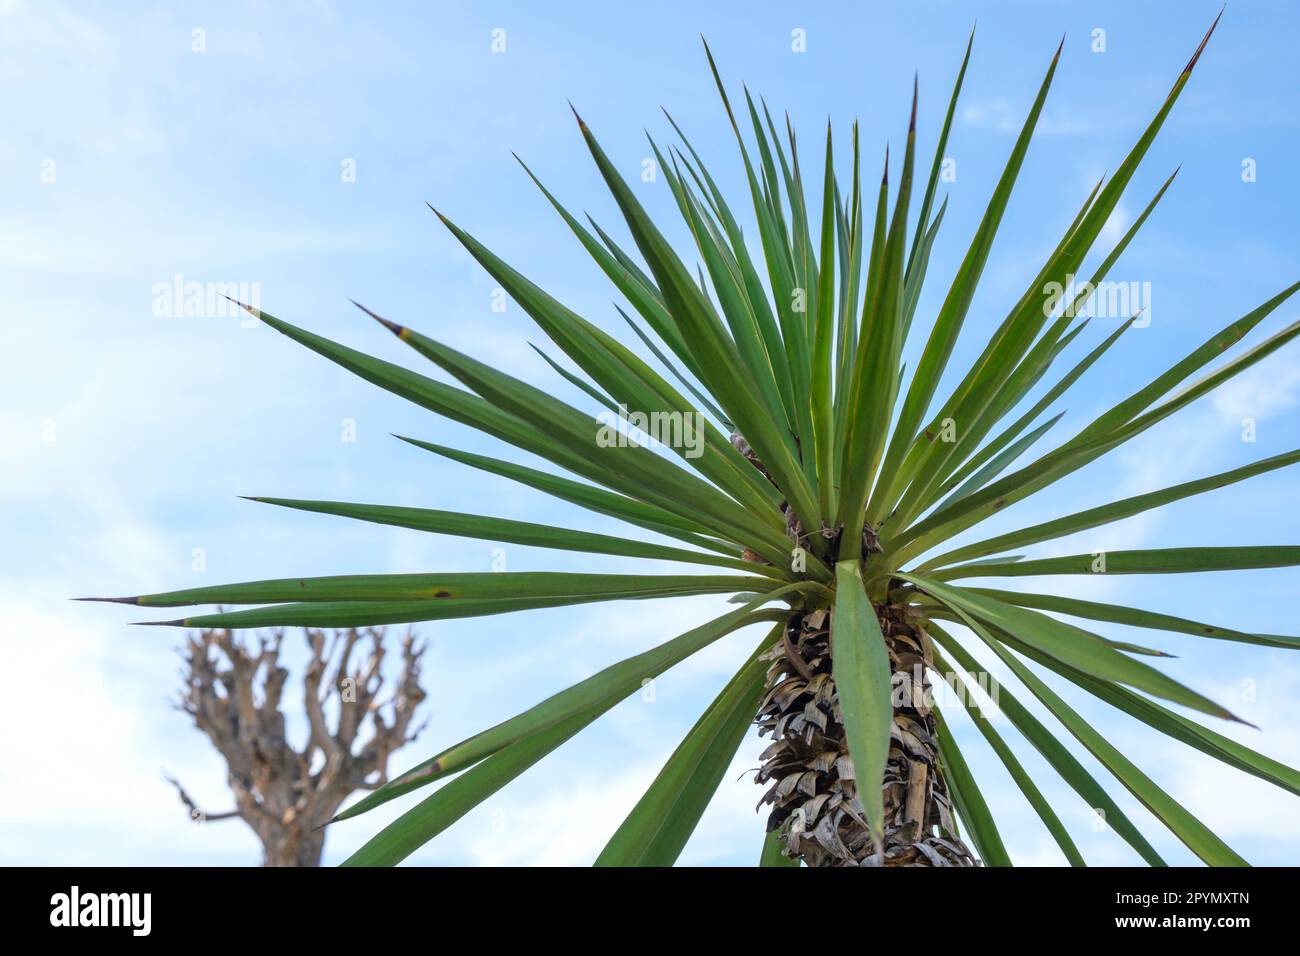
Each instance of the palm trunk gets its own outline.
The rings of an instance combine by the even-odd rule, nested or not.
[[[773,805],[766,828],[782,832],[787,854],[813,866],[974,866],[978,862],[956,833],[951,803],[937,757],[936,725],[929,704],[925,666],[932,663],[928,637],[897,606],[878,609],[893,672],[894,721],[883,787],[885,824],[881,846],[876,845],[864,818],[832,673],[833,621],[827,609],[792,615],[780,641],[769,651],[768,691],[756,717],[761,733],[775,738],[763,754],[757,782],[771,784],[761,803]]]
[[[938,759],[936,725],[931,709],[926,668],[932,664],[932,650],[924,629],[905,607],[888,605],[875,607],[889,652],[894,716],[888,761],[882,785],[886,821],[880,846],[872,836],[861,804],[832,671],[834,619],[827,608],[792,614],[779,641],[768,653],[767,691],[756,718],[761,735],[772,735],[773,743],[764,751],[756,782],[771,784],[760,803],[773,805],[766,829],[781,831],[786,854],[813,866],[975,866],[979,863],[957,834],[951,803]],[[806,535],[787,503],[783,506],[788,534],[796,545],[803,545]],[[731,442],[764,476],[770,476],[741,434],[732,433]],[[863,552],[880,550],[873,528],[863,526]],[[829,534],[832,550],[838,548],[839,529]],[[746,551],[746,558],[762,560]]]

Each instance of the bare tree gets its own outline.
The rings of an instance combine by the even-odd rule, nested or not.
[[[178,781],[168,778],[195,819],[210,821],[239,818],[255,831],[263,847],[266,866],[318,866],[326,833],[322,828],[354,790],[372,790],[386,782],[388,756],[418,735],[423,726],[412,728],[413,714],[425,695],[419,684],[420,661],[424,648],[409,631],[402,640],[402,666],[391,697],[380,699],[385,683],[381,670],[385,652],[383,627],[333,631],[305,630],[310,658],[301,681],[308,739],[300,751],[289,742],[281,703],[290,672],[280,661],[284,630],[257,632],[255,643],[226,630],[204,630],[189,634],[183,651],[185,687],[177,707],[189,713],[225,759],[236,808],[222,813],[203,813]],[[368,646],[368,656],[349,671],[357,645]],[[370,728],[363,744],[359,739],[368,722]]]

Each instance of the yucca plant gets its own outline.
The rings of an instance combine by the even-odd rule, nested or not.
[[[981,670],[968,645],[977,641],[1146,808],[1207,864],[1245,861],[1090,726],[1040,675],[1053,673],[1148,725],[1234,767],[1300,794],[1300,774],[1165,706],[1166,702],[1229,721],[1232,713],[1145,662],[1160,651],[1117,641],[1054,616],[1275,647],[1300,647],[1300,638],[1249,633],[1140,609],[1064,597],[964,586],[963,578],[1104,573],[1095,554],[1025,559],[1015,552],[1300,461],[1299,451],[983,539],[962,533],[1123,445],[1300,335],[1298,322],[1195,379],[1300,287],[1296,283],[1229,325],[1054,448],[1013,469],[1060,417],[1040,419],[1120,339],[1130,318],[1037,393],[1087,323],[1074,318],[1170,187],[1171,175],[1071,302],[1059,291],[1083,263],[1193,71],[1209,31],[1149,124],[1110,178],[1093,188],[1050,256],[945,399],[937,396],[1062,52],[1054,55],[975,234],[935,316],[913,322],[944,205],[935,206],[941,163],[971,50],[968,43],[917,211],[913,207],[916,95],[895,190],[887,170],[877,190],[860,178],[858,128],[852,129],[852,178],[837,181],[829,127],[820,186],[805,188],[795,135],[748,95],[737,111],[707,56],[742,160],[760,242],[750,244],[735,212],[680,129],[682,148],[652,149],[699,253],[698,275],[670,245],[580,118],[577,123],[640,255],[542,192],[628,303],[636,346],[572,312],[439,213],[447,227],[580,371],[549,359],[558,373],[607,410],[666,442],[650,445],[554,396],[405,326],[368,313],[465,387],[456,387],[344,346],[250,308],[267,325],[384,389],[538,456],[584,481],[408,437],[411,444],[655,533],[654,541],[462,513],[368,504],[259,498],[286,507],[444,534],[698,566],[698,574],[474,573],[292,578],[118,598],[150,608],[222,603],[266,606],[161,622],[182,627],[356,627],[459,618],[601,601],[731,593],[736,609],[609,668],[425,760],[339,815],[345,819],[437,782],[444,784],[367,842],[348,863],[389,865],[402,859],[654,677],[729,633],[761,621],[771,628],[691,730],[600,855],[598,864],[669,864],[676,860],[751,725],[772,738],[758,775],[769,809],[763,865],[1008,865],[1009,859],[979,786],[930,693],[927,671],[961,688]],[[1071,750],[1005,687],[998,703],[1016,732],[1149,864],[1163,860]],[[1104,574],[1153,574],[1300,565],[1300,546],[1206,547],[1108,552]],[[964,707],[1073,865],[1084,861],[1060,819],[971,694]],[[924,335],[909,375],[902,360],[910,336]]]

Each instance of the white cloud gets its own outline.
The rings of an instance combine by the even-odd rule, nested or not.
[[[102,650],[93,634],[62,619],[21,605],[16,594],[6,593],[2,600],[7,669],[6,690],[0,697],[0,719],[6,728],[5,758],[0,763],[0,800],[9,815],[46,823],[87,813],[87,789],[93,789],[95,811],[110,815],[132,811],[131,785],[139,769],[139,756],[133,745],[140,729],[129,697],[119,694],[106,677]]]
[[[1172,792],[1193,812],[1223,837],[1293,839],[1300,837],[1300,798],[1254,776],[1245,773],[1190,748],[1162,751],[1163,775],[1172,782]],[[1235,679],[1223,678],[1209,686],[1209,695],[1261,729],[1218,723],[1215,730],[1290,767],[1300,766],[1300,733],[1295,720],[1295,701],[1300,695],[1300,666],[1283,657],[1284,652],[1274,652],[1275,661],[1264,670],[1235,665]]]
[[[1104,224],[1100,236],[1104,243],[1113,246],[1120,241],[1132,221],[1132,215],[1126,206],[1121,201],[1114,208]]]
[[[962,107],[959,111],[960,121],[969,126],[1009,134],[1019,133],[1023,126],[1027,115],[1025,108],[1016,109],[1005,99],[989,99]],[[1035,127],[1035,135],[1048,136],[1072,136],[1087,133],[1091,127],[1086,121],[1072,117],[1062,118],[1050,115],[1040,115]]]
[[[1242,420],[1249,418],[1259,421],[1295,407],[1300,399],[1300,367],[1293,354],[1279,353],[1262,361],[1256,366],[1219,387],[1214,393],[1212,409],[1231,424],[1240,427]]]
[[[489,799],[465,821],[466,830],[475,834],[466,841],[466,848],[474,864],[492,866],[513,865],[586,866],[591,864],[657,773],[662,760],[634,766],[611,777],[592,770],[570,776],[564,787],[538,791],[520,787]]]

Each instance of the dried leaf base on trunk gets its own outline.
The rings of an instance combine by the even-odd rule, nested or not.
[[[931,661],[927,636],[907,620],[901,608],[886,607],[880,618],[889,652],[894,688],[894,717],[887,768],[883,781],[885,824],[882,846],[876,848],[865,820],[843,725],[831,664],[833,646],[831,613],[824,609],[792,615],[780,641],[769,651],[768,690],[756,718],[761,734],[775,738],[763,754],[757,782],[770,785],[760,804],[772,805],[767,828],[780,831],[788,854],[812,866],[975,866],[975,857],[956,834],[951,803],[937,759],[936,725],[926,702],[925,665]]]

